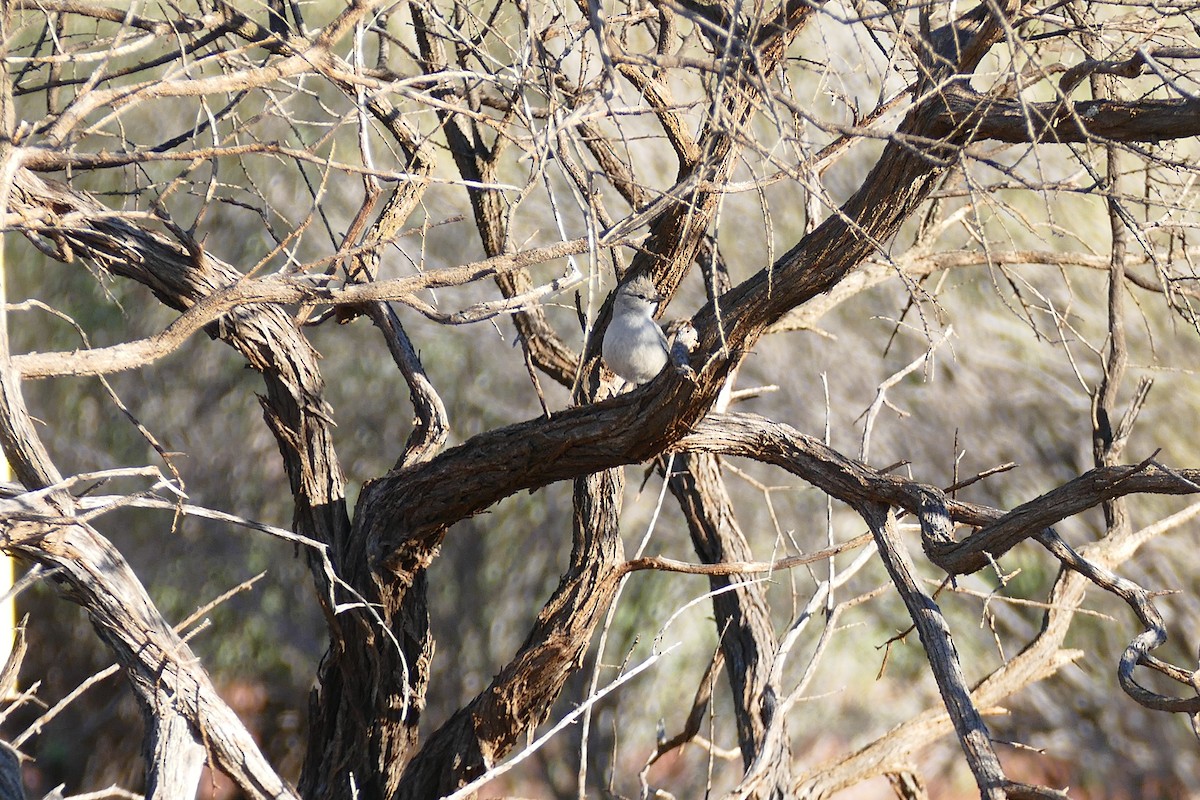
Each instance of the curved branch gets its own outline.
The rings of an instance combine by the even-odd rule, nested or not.
[[[1134,583],[1115,574],[1101,565],[1081,556],[1051,529],[1039,534],[1038,540],[1068,568],[1075,571],[1101,588],[1119,597],[1129,605],[1145,628],[1143,632],[1134,638],[1123,653],[1118,668],[1118,679],[1122,689],[1134,700],[1144,707],[1159,711],[1194,714],[1200,711],[1200,697],[1174,698],[1149,690],[1138,683],[1133,676],[1134,669],[1140,664],[1146,664],[1195,690],[1196,673],[1161,667],[1150,663],[1149,653],[1167,642],[1166,628],[1162,616],[1152,602],[1151,593]]]
[[[624,479],[620,470],[607,470],[576,480],[574,496],[575,513],[571,562],[554,593],[542,609],[520,650],[498,673],[489,686],[435,732],[411,762],[395,795],[398,800],[440,797],[480,776],[517,742],[519,736],[543,722],[567,680],[581,664],[596,625],[601,621],[620,584],[622,551],[619,518]]]
[[[753,415],[739,414],[710,415],[695,426],[695,430],[673,446],[677,449],[703,450],[751,458],[782,467],[849,505],[865,501],[884,502],[920,515],[932,497],[939,499],[951,521],[979,528],[963,541],[925,536],[926,556],[951,576],[977,571],[1022,541],[1039,535],[1043,530],[1065,519],[1116,497],[1142,493],[1182,495],[1200,493],[1200,469],[1170,470],[1151,463],[1096,468],[1008,512],[943,496],[939,488],[883,473],[845,456],[789,426]]]
[[[972,691],[974,703],[981,708],[997,707],[1008,697],[1030,684],[1050,677],[1060,669],[1085,655],[1082,650],[1060,650],[1076,610],[1084,599],[1090,580],[1078,571],[1063,570],[1049,596],[1041,630],[1018,654],[979,683]],[[805,798],[826,797],[870,777],[902,768],[915,751],[950,732],[951,726],[946,709],[938,706],[903,723],[854,753],[818,767],[798,782],[794,796]],[[1200,512],[1200,502],[1186,510],[1136,532],[1120,532],[1083,548],[1083,555],[1096,565],[1110,570],[1133,557],[1142,544],[1194,519]]]
[[[195,741],[202,742],[218,766],[252,797],[264,800],[298,800],[298,795],[281,780],[262,755],[235,713],[224,703],[189,648],[165,622],[124,558],[107,540],[84,522],[65,522],[57,510],[44,504],[35,507],[46,519],[9,517],[0,523],[5,550],[52,568],[70,587],[72,596],[88,613],[101,638],[110,646],[135,690],[143,710],[159,718],[184,718]]]

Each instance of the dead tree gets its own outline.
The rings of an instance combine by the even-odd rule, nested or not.
[[[1200,131],[1195,66],[1200,51],[1186,5],[986,2],[967,10],[951,4],[704,3],[682,0],[568,6],[465,2],[227,3],[118,7],[53,0],[4,2],[0,188],[9,260],[40,257],[142,285],[178,317],[158,334],[104,347],[15,354],[0,325],[0,441],[18,479],[0,502],[4,551],[53,571],[63,594],[84,607],[131,682],[149,722],[149,794],[176,797],[207,758],[252,797],[423,798],[447,796],[491,775],[524,739],[542,728],[626,580],[645,569],[709,575],[722,661],[731,689],[742,772],[729,797],[820,797],[878,774],[922,792],[913,753],[953,730],[983,798],[1061,796],[1007,778],[982,712],[1075,658],[1059,645],[1089,583],[1122,599],[1136,618],[1116,678],[1128,700],[1167,713],[1200,713],[1195,672],[1154,656],[1168,634],[1151,592],[1113,572],[1142,542],[1123,508],[1127,495],[1196,493],[1200,469],[1121,457],[1147,390],[1119,403],[1128,356],[1124,295],[1134,286],[1191,326],[1195,137]],[[162,359],[201,331],[238,354],[261,376],[263,419],[277,442],[295,507],[290,537],[305,551],[330,636],[309,710],[305,765],[294,790],[274,772],[103,531],[106,509],[143,504],[209,514],[171,495],[173,480],[137,464],[116,473],[147,482],[145,491],[99,499],[84,492],[96,475],[63,475],[50,458],[21,394],[25,381],[133,370]],[[1107,272],[1106,341],[1092,415],[1094,468],[1011,509],[970,502],[931,480],[876,468],[780,421],[727,409],[723,394],[758,347],[780,332],[810,327],[837,303],[886,281],[904,281],[920,306],[926,277],[969,267],[1027,264]],[[789,730],[808,681],[785,681],[783,666],[809,621],[825,617],[817,653],[835,633],[841,576],[822,581],[785,630],[777,630],[763,576],[860,550],[872,543],[918,634],[943,703],[863,747],[817,767],[794,759]],[[569,480],[573,484],[572,556],[522,644],[484,689],[421,738],[427,693],[436,677],[427,570],[455,541],[448,529],[513,495]],[[414,418],[408,438],[350,508],[325,379],[308,330],[368,318],[406,384]],[[1016,546],[1062,565],[1040,631],[1003,665],[971,686],[946,616],[914,570],[917,556],[954,578],[988,569]],[[546,413],[483,431],[450,448],[448,411],[405,326],[416,315],[451,326],[511,318],[519,347],[507,368],[528,372]],[[790,473],[857,513],[870,534],[764,562],[738,524],[721,465],[736,456]],[[667,368],[651,383],[620,393],[598,357],[615,280],[647,274],[668,298],[695,272],[708,292]],[[1099,198],[1110,224],[1108,253],[1024,245],[992,235],[977,215],[995,197],[1022,192],[1035,199],[1061,192]],[[626,555],[620,534],[625,466],[665,459],[699,562]],[[435,195],[460,199],[484,257],[455,266],[406,268],[396,247],[418,208]],[[768,221],[766,257],[745,278],[730,280],[718,236],[729,196],[757,191]],[[1087,548],[1073,548],[1054,526],[1100,506],[1107,535]],[[256,237],[241,251],[215,236],[232,207],[259,221]],[[719,662],[709,671],[687,730],[658,744],[653,759],[695,736]],[[555,297],[575,304],[582,329],[566,330],[546,308]],[[870,167],[845,190],[828,171],[853,159]],[[272,189],[274,171],[307,181],[307,198]],[[920,556],[899,535],[900,517],[919,524]],[[941,237],[959,223],[976,236],[971,247]],[[489,296],[472,303],[456,292],[492,281]],[[1149,670],[1179,686],[1173,695],[1138,676]],[[837,48],[859,53],[858,72]]]

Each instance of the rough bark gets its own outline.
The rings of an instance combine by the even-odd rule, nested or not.
[[[7,551],[57,571],[66,596],[86,609],[98,633],[116,655],[147,716],[169,726],[171,737],[189,736],[194,747],[201,742],[215,763],[251,798],[299,798],[270,766],[235,713],[224,703],[190,649],[164,621],[125,560],[111,544],[84,522],[65,522],[59,509],[44,502],[21,500],[3,502],[9,515],[0,529]],[[196,775],[185,769],[182,775],[160,774],[159,769],[196,768],[194,749],[175,740],[173,756],[188,755],[182,764],[158,759],[148,762],[148,785],[165,792],[184,785]],[[160,729],[152,730],[148,746],[167,744]]]
[[[712,575],[710,585],[715,592],[733,584],[736,588],[713,596],[715,624],[733,696],[739,743],[744,766],[748,769],[754,762],[772,718],[780,689],[772,684],[771,675],[778,643],[771,621],[765,582]],[[681,506],[696,552],[703,563],[744,562],[753,560],[753,553],[736,519],[720,470],[719,458],[708,453],[688,453],[675,456],[669,484]],[[783,746],[773,749],[771,762],[765,767],[757,797],[787,797],[791,783],[791,756],[785,724],[779,735]]]
[[[145,755],[148,768],[148,783],[145,794],[147,800],[174,800],[178,798],[191,798],[196,796],[206,758],[205,748],[194,736],[189,722],[184,717],[171,714],[162,714],[156,709],[154,714],[147,714],[145,721],[148,732],[146,744],[149,751]]]
[[[1200,136],[1200,98],[1149,99],[1122,101],[1107,99],[1080,100],[1068,103],[1058,101],[1034,103],[1007,98],[988,98],[957,85],[943,94],[945,107],[941,114],[932,118],[929,133],[934,136],[950,135],[963,124],[974,124],[976,138],[1012,143],[1155,142]]]
[[[316,365],[317,356],[284,309],[275,305],[239,307],[209,328],[210,335],[222,338],[246,357],[250,365],[263,374],[267,389],[263,402],[265,419],[276,433],[296,504],[294,529],[306,536],[329,544],[333,564],[341,563],[350,527],[344,499],[344,481],[330,434],[331,413],[325,401],[323,382]],[[188,241],[177,242],[113,216],[107,209],[85,195],[18,168],[14,177],[14,206],[22,213],[72,214],[77,222],[62,237],[73,255],[87,257],[109,272],[146,284],[164,304],[182,311],[241,278],[241,274]],[[48,464],[50,460],[9,453],[15,463],[29,464],[16,470],[25,486],[47,486],[53,476],[37,473],[33,463]],[[334,597],[321,558],[310,553],[320,598]],[[30,447],[35,437],[17,434],[12,447]],[[342,622],[328,603],[328,618],[334,628]],[[263,787],[253,789],[273,797],[283,790]],[[153,681],[143,698],[153,708]],[[169,653],[173,645],[160,648]]]
[[[966,684],[959,656],[947,623],[939,607],[918,583],[913,562],[897,532],[894,515],[886,505],[860,505],[857,509],[872,530],[882,560],[896,589],[901,596],[917,630],[943,701],[977,783],[981,799],[1005,800],[1005,778],[982,716],[972,700]],[[928,522],[922,518],[922,528]]]
[[[515,744],[520,736],[545,720],[566,681],[581,665],[596,626],[604,617],[619,585],[617,566],[624,559],[618,524],[624,483],[622,470],[604,470],[575,480],[573,547],[569,565],[551,599],[544,605],[522,647],[485,690],[433,733],[404,775],[394,797],[416,800],[446,794],[478,777],[491,767]]]
[[[746,414],[710,415],[695,426],[693,432],[680,440],[673,448],[741,455],[773,464],[801,477],[836,498],[852,504],[859,498],[892,505],[919,515],[932,497],[943,504],[952,522],[977,528],[960,541],[945,537],[923,539],[923,549],[932,562],[951,575],[966,574],[986,567],[990,562],[1027,539],[1034,538],[1050,526],[1114,498],[1140,493],[1182,495],[1195,494],[1200,483],[1200,469],[1167,469],[1152,462],[1096,468],[1006,512],[945,496],[941,489],[880,472],[835,451],[816,439],[781,423]]]
[[[244,355],[265,380],[264,412],[289,475],[297,532],[328,545],[329,563],[314,552],[311,569],[329,622],[331,645],[320,671],[302,787],[307,798],[344,797],[353,781],[362,797],[424,797],[459,787],[491,766],[545,715],[583,653],[616,585],[618,466],[691,447],[690,473],[673,481],[703,561],[750,561],[710,452],[736,453],[779,465],[866,512],[886,548],[885,557],[935,662],[934,669],[987,797],[1023,790],[998,782],[978,716],[954,667],[953,645],[931,600],[914,585],[906,555],[889,533],[886,504],[977,528],[959,542],[948,525],[923,532],[929,559],[952,575],[970,572],[1031,537],[1077,573],[1127,599],[1148,631],[1122,662],[1121,684],[1140,701],[1177,711],[1192,705],[1140,694],[1130,675],[1160,641],[1161,622],[1145,593],[1086,562],[1046,529],[1060,519],[1103,502],[1113,531],[1122,530],[1116,499],[1131,492],[1190,493],[1200,474],[1147,463],[1122,467],[1112,425],[1120,376],[1119,301],[1125,266],[1114,246],[1110,302],[1113,344],[1096,410],[1096,470],[1007,513],[945,498],[938,489],[879,473],[778,424],[739,415],[704,418],[730,374],[763,334],[797,307],[838,285],[867,258],[882,252],[969,143],[986,138],[1011,142],[1154,141],[1199,133],[1194,99],[1125,103],[1108,99],[1033,104],[975,94],[965,80],[1016,19],[1020,3],[982,4],[916,43],[923,67],[912,108],[857,193],[782,257],[702,309],[693,320],[700,343],[688,365],[626,395],[481,434],[446,452],[447,417],[401,324],[379,295],[366,306],[409,387],[418,420],[391,473],[365,486],[351,527],[317,357],[280,301],[235,302],[207,319],[207,331]],[[568,569],[519,652],[488,688],[443,725],[414,757],[433,649],[425,597],[426,572],[452,525],[517,492],[569,479],[576,484],[575,550]],[[708,124],[693,141],[653,68],[607,52],[603,21],[593,8],[589,21],[606,57],[652,107],[678,160],[678,183],[648,202],[649,235],[638,247],[631,269],[652,274],[669,295],[696,261],[742,149],[745,126],[793,38],[818,9],[806,2],[784,2],[772,16],[759,4],[740,17],[724,7],[684,3],[714,51],[723,93]],[[117,10],[40,0],[16,5],[58,13],[80,13],[162,35],[214,27],[272,55],[264,66],[212,78],[138,82],[85,94],[43,129],[48,144],[70,143],[91,112],[129,107],[150,97],[191,97],[268,86],[313,69],[367,110],[407,156],[412,182],[396,188],[379,218],[369,226],[370,199],[338,256],[358,263],[348,280],[374,280],[377,254],[420,200],[434,160],[376,93],[370,76],[335,57],[332,46],[382,5],[355,1],[311,37],[274,15],[269,31],[228,9],[172,27]],[[15,187],[7,218],[52,242],[62,260],[83,259],[149,287],[172,309],[192,309],[248,282],[242,272],[210,256],[189,234],[168,223],[169,235],[117,215],[91,197],[29,171],[141,163],[154,155],[39,146],[4,145],[5,185]],[[10,526],[11,548],[68,568],[67,579],[129,671],[148,713],[176,709],[161,721],[164,740],[188,730],[206,736],[229,720],[185,652],[136,587],[104,588],[93,559],[113,557],[123,583],[133,575],[87,525],[48,520],[73,512],[70,495],[57,489],[38,501],[39,529]],[[763,593],[749,583],[715,601],[734,692],[743,762],[751,764],[773,712],[768,658],[775,646]],[[515,256],[500,192],[486,188],[508,139],[477,123],[479,95],[435,90],[442,131],[470,192],[477,228],[489,257]],[[6,359],[0,379],[0,437],[27,488],[61,483],[20,406],[18,375]],[[515,325],[530,362],[565,385],[575,385],[580,362],[537,307],[518,311]],[[290,793],[229,734],[205,744],[255,797]],[[419,4],[411,4],[428,77],[452,68]],[[1152,64],[1141,51],[1126,64],[1089,61],[1068,72],[1063,98],[1088,71],[1137,76]],[[123,592],[150,631],[141,643],[120,634],[107,592]],[[523,295],[533,283],[520,266],[493,272],[508,299]],[[765,794],[785,795],[788,754],[783,747],[769,768]],[[648,198],[627,173],[609,176],[632,207]],[[12,138],[12,97],[7,84],[0,93],[0,113]],[[607,311],[602,308],[583,356],[597,353]],[[603,147],[589,144],[599,163],[623,170]],[[1158,51],[1157,58],[1195,58],[1195,54]],[[151,793],[169,793],[165,773]],[[598,200],[589,210],[608,221]]]

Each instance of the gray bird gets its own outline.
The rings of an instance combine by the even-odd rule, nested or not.
[[[602,342],[602,355],[609,368],[627,381],[637,384],[644,384],[658,375],[668,361],[669,351],[666,337],[652,315],[661,299],[652,281],[643,275],[618,288],[613,308],[613,315]]]

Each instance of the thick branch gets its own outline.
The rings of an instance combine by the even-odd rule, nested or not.
[[[570,565],[550,600],[545,604],[519,653],[498,673],[490,685],[432,735],[406,771],[396,797],[420,800],[449,793],[482,774],[516,743],[520,736],[544,721],[565,683],[581,663],[595,628],[607,610],[619,584],[618,566],[623,556],[618,522],[624,481],[621,470],[606,470],[575,481],[574,545]]]
[[[972,125],[974,139],[1019,143],[1060,143],[1106,141],[1117,142],[1155,142],[1200,136],[1200,98],[1146,99],[1132,101],[1100,100],[1029,102],[1015,99],[987,97],[957,85],[942,95],[946,106],[931,120],[928,132],[934,136],[945,136],[965,125]]]
[[[122,555],[86,523],[64,521],[57,510],[47,505],[22,503],[20,512],[6,514],[0,524],[5,550],[50,568],[69,586],[68,596],[86,610],[102,639],[110,646],[134,688],[145,713],[156,718],[179,716],[187,721],[192,739],[203,743],[214,760],[251,798],[298,798],[269,765],[234,712],[221,699],[194,655],[162,618]]]
[[[1066,518],[1120,496],[1142,493],[1186,495],[1200,492],[1200,469],[1168,470],[1149,463],[1131,466],[1125,465],[1094,469],[1008,512],[943,496],[939,489],[878,471],[846,457],[788,425],[745,414],[711,415],[696,425],[694,432],[680,441],[676,447],[744,456],[779,466],[801,477],[836,498],[851,505],[864,501],[887,503],[919,515],[931,496],[941,498],[951,521],[980,528],[962,541],[927,539],[924,543],[929,559],[952,575],[974,572],[1028,538]]]

